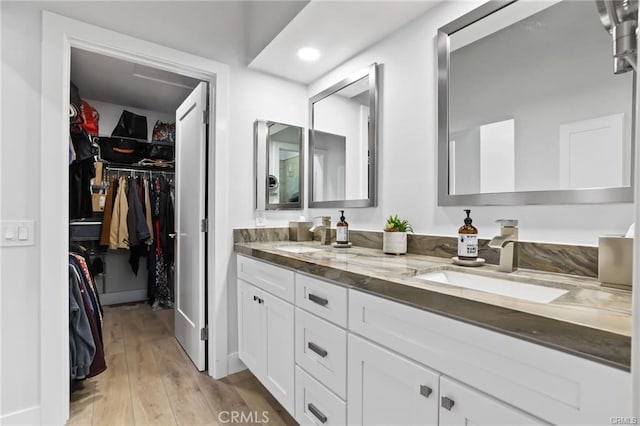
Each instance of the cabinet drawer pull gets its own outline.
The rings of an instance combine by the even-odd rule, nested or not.
[[[317,296],[313,294],[309,293],[308,298],[310,300],[313,302],[322,306],[326,306],[328,304],[328,300],[324,298]]]
[[[254,295],[253,298],[254,301],[257,301],[258,299],[258,297]]]
[[[317,354],[324,358],[325,357],[329,354],[328,353],[326,350],[311,342],[308,342],[308,348]]]
[[[450,411],[452,411],[451,410],[455,403],[454,400],[451,399],[443,396],[441,399],[441,406],[446,409]]]
[[[308,410],[319,420],[323,423],[326,423],[327,419],[327,417],[317,408],[311,403],[309,403],[308,406]]]
[[[428,386],[424,385],[420,385],[420,394],[425,397],[427,398],[432,394],[433,390]]]
[[[263,304],[264,302],[265,301],[261,298],[258,298],[258,302],[259,304]]]

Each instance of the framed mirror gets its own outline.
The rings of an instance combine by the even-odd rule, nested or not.
[[[376,157],[378,110],[378,65],[374,63],[367,68],[332,86],[312,97],[310,101],[309,158],[310,207],[368,207],[377,205],[377,161]]]
[[[304,128],[271,121],[255,120],[254,125],[256,200],[256,210],[302,209],[303,187],[303,136]]]
[[[611,36],[601,22],[595,1],[492,1],[439,29],[438,34],[438,177],[439,205],[511,205],[633,202],[632,186],[635,127],[635,94],[636,72],[614,75]]]

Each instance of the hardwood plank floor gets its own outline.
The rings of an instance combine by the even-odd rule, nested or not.
[[[205,373],[198,372],[173,336],[173,310],[154,311],[145,303],[105,307],[103,336],[104,335],[107,370],[98,376],[75,384],[70,403],[70,419],[67,425],[207,425],[230,424],[231,412],[240,412],[244,419],[253,419],[249,424],[296,425],[294,420],[250,372],[244,371],[220,380],[214,380]]]

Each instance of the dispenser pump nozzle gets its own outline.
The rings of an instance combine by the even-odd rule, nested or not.
[[[344,211],[345,210],[338,210],[341,212],[340,221],[344,221],[345,220]]]
[[[464,209],[465,213],[466,211],[467,216],[464,220],[464,222],[466,225],[470,225],[472,222],[472,218],[471,220],[470,214],[471,210],[469,209]]]

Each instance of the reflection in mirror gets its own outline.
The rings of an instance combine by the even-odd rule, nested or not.
[[[376,202],[375,165],[377,90],[376,63],[356,75],[337,84],[311,98],[310,160],[311,207],[363,207],[374,206]]]
[[[631,201],[632,147],[634,120],[634,73],[614,75],[611,54],[611,36],[603,29],[597,9],[593,2],[565,1],[517,2],[506,5],[494,1],[484,7],[485,15],[478,9],[439,30],[439,151],[439,197],[440,205],[558,203]]]
[[[255,152],[256,164],[256,209],[261,210],[294,209],[302,209],[302,176],[301,172],[303,162],[302,147],[303,131],[301,127],[268,121],[257,120],[254,124]]]

